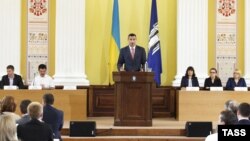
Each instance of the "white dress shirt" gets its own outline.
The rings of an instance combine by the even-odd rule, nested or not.
[[[14,78],[10,77],[9,78],[9,86],[13,86]]]
[[[32,83],[33,86],[41,86],[45,88],[54,88],[55,87],[54,84],[53,80],[50,76],[46,74],[44,77],[42,77],[39,75],[35,77]]]
[[[192,79],[188,79],[188,87],[192,87]]]

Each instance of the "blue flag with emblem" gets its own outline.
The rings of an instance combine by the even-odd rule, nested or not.
[[[148,61],[148,67],[151,68],[154,73],[154,79],[158,87],[161,83],[162,64],[161,58],[160,41],[159,37],[158,22],[157,7],[156,0],[152,0],[151,14],[150,23],[149,41],[149,47],[148,58],[147,63]]]

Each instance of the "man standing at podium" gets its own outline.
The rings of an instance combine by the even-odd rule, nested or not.
[[[143,71],[146,60],[146,55],[145,50],[144,48],[137,45],[136,44],[136,36],[134,33],[130,33],[128,36],[128,39],[129,45],[120,49],[120,52],[117,65],[118,71]],[[123,68],[123,64],[125,65]]]

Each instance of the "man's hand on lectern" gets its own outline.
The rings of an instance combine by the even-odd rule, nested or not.
[[[123,67],[120,67],[120,71],[125,71]]]

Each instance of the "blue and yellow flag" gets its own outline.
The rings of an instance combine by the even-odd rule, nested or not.
[[[117,71],[117,63],[120,47],[120,32],[119,15],[119,9],[118,0],[114,0],[113,9],[112,26],[112,32],[110,45],[110,49],[109,68],[109,83],[111,84],[115,83],[113,81],[112,73],[113,71]]]

